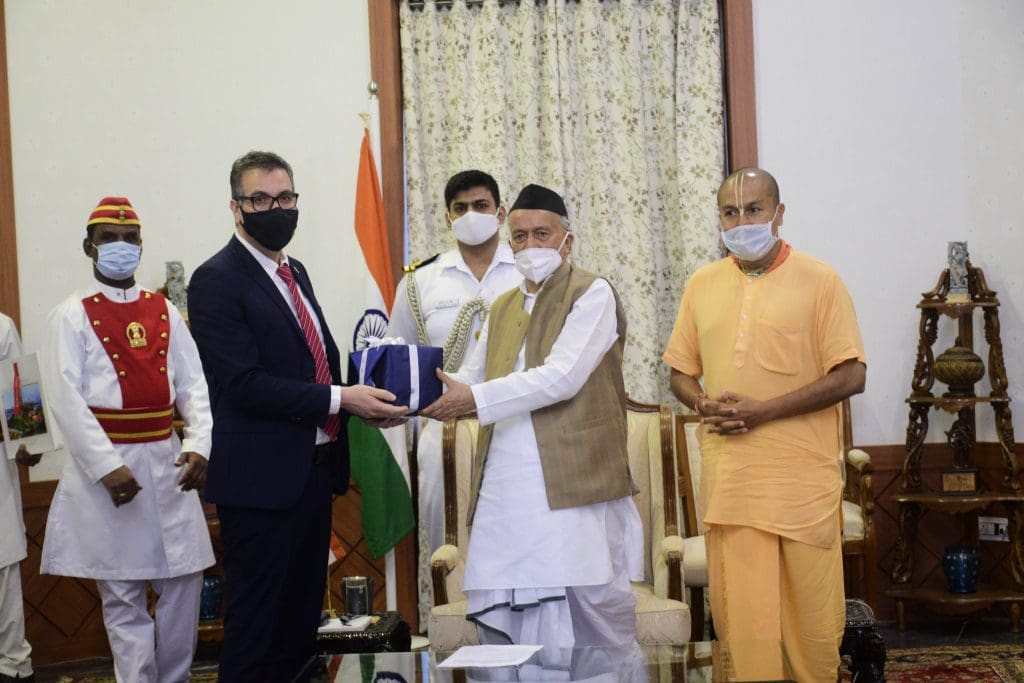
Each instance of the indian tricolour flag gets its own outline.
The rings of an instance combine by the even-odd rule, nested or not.
[[[347,425],[351,459],[351,477],[360,488],[362,525],[367,545],[375,558],[387,554],[403,536],[414,528],[414,521],[409,482],[409,468],[403,427],[383,430],[369,426],[358,418],[352,418]],[[355,203],[355,230],[362,253],[361,265],[364,269],[364,308],[352,337],[354,346],[359,347],[366,336],[384,337],[389,313],[394,297],[394,287],[379,178],[376,168],[368,127],[364,132],[361,149]],[[393,554],[389,554],[388,601],[392,610]]]

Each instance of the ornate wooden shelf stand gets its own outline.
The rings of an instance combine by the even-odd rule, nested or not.
[[[898,628],[905,628],[904,602],[921,603],[936,613],[958,615],[984,609],[998,603],[1009,603],[1012,631],[1020,631],[1021,604],[1024,600],[1024,489],[1021,482],[1021,466],[1014,452],[1014,438],[1001,340],[996,293],[988,288],[982,271],[966,262],[967,293],[950,297],[950,269],[944,270],[935,288],[925,293],[918,307],[921,311],[920,336],[910,397],[905,459],[902,468],[902,488],[894,498],[899,506],[899,530],[892,573],[893,586],[885,593],[896,601]],[[914,585],[912,581],[917,525],[925,511],[962,516],[967,538],[975,538],[971,523],[977,513],[998,502],[1010,511],[1008,529],[1011,544],[1010,561],[1014,585],[1012,589],[981,585],[972,593],[953,593],[927,585]],[[971,450],[975,443],[975,409],[978,404],[988,404],[992,408],[1004,472],[997,491],[929,492],[922,487],[921,468],[922,449],[928,432],[930,408],[939,408],[957,416],[947,436],[958,469],[971,470]],[[988,396],[974,396],[973,381],[955,387],[951,382],[949,392],[940,396],[933,395],[936,361],[932,348],[937,339],[940,314],[957,320],[959,335],[953,348],[973,352],[973,312],[981,308],[984,321],[984,336],[988,346],[988,370],[991,392]],[[984,373],[984,368],[976,368],[978,380]]]

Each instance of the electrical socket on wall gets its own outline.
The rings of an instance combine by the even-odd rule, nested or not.
[[[986,541],[997,541],[1008,542],[1008,519],[1001,517],[992,517],[978,516],[978,524],[979,540]]]

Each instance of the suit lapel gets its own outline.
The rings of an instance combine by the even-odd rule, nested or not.
[[[296,317],[284,299],[280,291],[264,269],[234,236],[231,240],[232,251],[237,261],[241,264],[243,269],[270,300],[286,318],[293,330],[304,346],[308,347],[305,336]]]

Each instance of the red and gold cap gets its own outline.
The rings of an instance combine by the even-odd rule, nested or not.
[[[87,226],[101,223],[108,224],[134,225],[141,226],[138,216],[127,198],[123,197],[104,197],[91,213]]]

